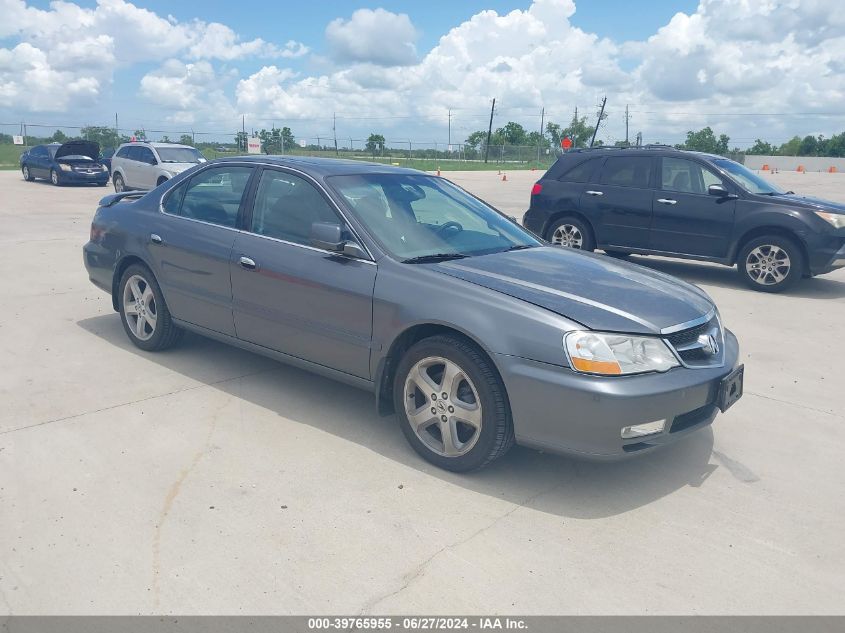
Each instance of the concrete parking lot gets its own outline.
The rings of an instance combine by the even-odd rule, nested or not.
[[[3,300],[0,324],[0,614],[259,613],[440,613],[829,614],[845,612],[841,589],[845,586],[845,384],[845,271],[806,281],[785,295],[765,295],[744,288],[732,268],[636,257],[636,261],[694,282],[712,295],[741,343],[746,370],[746,396],[711,427],[664,451],[621,463],[586,463],[518,448],[490,468],[471,475],[448,474],[425,463],[408,447],[394,419],[376,417],[371,395],[197,336],[187,336],[180,348],[160,354],[143,353],[129,343],[106,295],[89,284],[80,253],[102,188],[56,188],[44,183],[25,183],[18,172],[0,172],[0,275]],[[443,173],[508,213],[522,215],[536,172],[512,172],[505,183],[496,172]],[[799,192],[845,201],[845,175],[780,173],[772,178]]]

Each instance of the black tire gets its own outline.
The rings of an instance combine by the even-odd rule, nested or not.
[[[514,445],[514,432],[509,402],[505,388],[491,361],[474,345],[461,338],[447,335],[438,335],[420,341],[411,347],[400,360],[396,373],[393,390],[394,404],[400,426],[407,440],[420,456],[438,467],[455,472],[466,472],[480,469],[505,454]],[[481,428],[473,446],[464,454],[457,456],[439,455],[417,436],[407,415],[405,387],[409,373],[419,362],[432,357],[446,359],[457,364],[473,384],[481,409]],[[418,393],[407,397],[420,397]],[[430,394],[425,394],[426,402]]]
[[[179,342],[183,335],[183,331],[174,324],[160,288],[152,272],[145,266],[138,264],[132,264],[124,272],[118,286],[118,304],[121,321],[129,339],[138,347],[146,351],[161,351],[172,347]],[[141,278],[145,284],[144,291],[147,286],[152,293],[154,300],[155,325],[152,329],[152,335],[146,339],[140,338],[130,324],[126,314],[124,296],[127,284],[132,277]],[[146,309],[150,309],[150,302],[147,302]]]
[[[28,165],[22,165],[22,175],[25,181],[30,182],[34,181],[34,177],[29,169]]]
[[[160,186],[161,185],[169,180],[168,178],[161,176],[157,181],[156,186]]]
[[[604,251],[607,256],[619,259],[626,259],[630,257],[630,253],[620,251],[608,250]]]
[[[545,236],[548,241],[561,246],[587,251],[593,251],[596,245],[592,230],[588,223],[577,217],[573,216],[565,216],[554,221],[548,229]],[[567,243],[563,235],[575,235],[574,230],[580,238],[580,242],[570,241]],[[559,231],[563,234],[559,235]]]
[[[774,293],[786,290],[803,277],[805,267],[803,252],[795,240],[779,235],[765,235],[751,240],[742,246],[737,257],[737,268],[740,276],[749,287],[758,291]]]
[[[51,183],[55,186],[61,186],[61,182],[58,173],[55,169],[51,169],[50,174],[50,179]]]
[[[115,174],[113,178],[113,183],[116,194],[125,191],[125,182],[120,174]]]

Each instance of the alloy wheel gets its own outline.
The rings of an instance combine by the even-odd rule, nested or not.
[[[765,244],[757,247],[749,252],[745,264],[748,275],[753,281],[761,285],[768,286],[776,285],[783,282],[789,274],[791,267],[791,261],[786,251],[775,245]]]
[[[116,193],[120,193],[123,192],[124,188],[124,182],[122,178],[123,177],[117,176],[114,180],[114,186]]]
[[[154,335],[156,327],[158,314],[155,296],[149,283],[141,275],[134,275],[129,278],[124,286],[123,297],[123,308],[124,316],[131,332],[137,338],[142,341],[148,340]]]
[[[552,244],[570,248],[582,249],[584,238],[579,228],[571,224],[563,224],[556,228],[552,236]]]
[[[433,452],[444,457],[459,457],[471,451],[480,436],[482,425],[482,408],[478,392],[468,375],[457,363],[442,357],[428,357],[417,362],[410,370],[404,383],[405,412],[414,434]]]
[[[51,183],[54,185],[58,185],[58,175],[56,171],[52,169],[51,174]]]
[[[26,181],[30,181],[30,173],[28,167],[29,166],[24,166],[22,172],[23,170],[23,176]]]

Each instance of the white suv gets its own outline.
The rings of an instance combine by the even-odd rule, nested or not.
[[[167,143],[132,142],[121,145],[112,157],[111,168],[112,180],[116,192],[135,190],[151,190],[176,175],[206,160],[199,151],[191,146]]]

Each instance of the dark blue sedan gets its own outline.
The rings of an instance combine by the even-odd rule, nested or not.
[[[32,181],[38,178],[48,179],[56,186],[71,184],[96,184],[104,187],[109,181],[108,168],[99,160],[100,150],[98,143],[82,140],[74,140],[62,144],[56,143],[35,146],[20,156],[21,173],[26,181]]]

